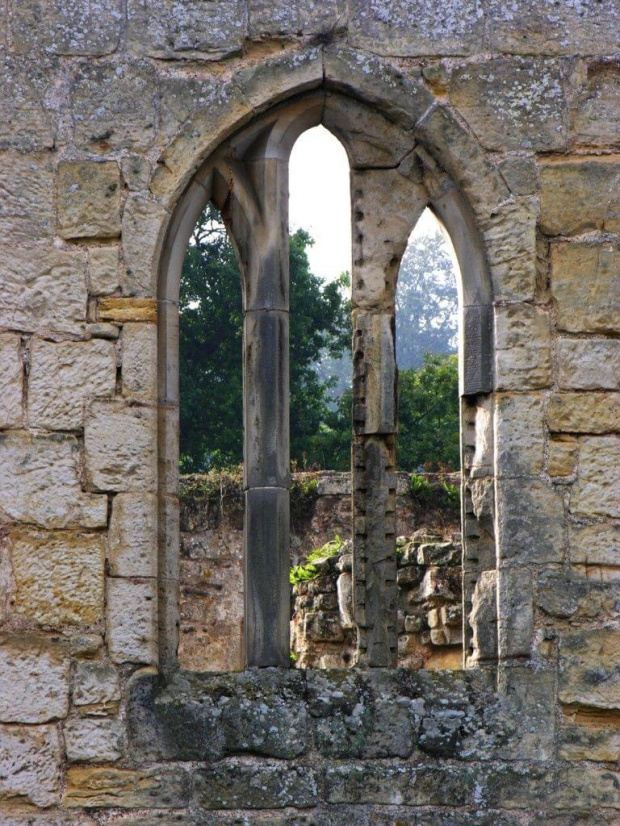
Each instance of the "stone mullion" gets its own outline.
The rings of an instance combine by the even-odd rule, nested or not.
[[[373,667],[394,667],[397,663],[397,597],[395,541],[395,509],[396,477],[395,473],[396,387],[393,312],[354,310],[354,434],[352,472],[353,476],[354,549],[353,558],[354,600],[360,662]]]
[[[290,482],[289,401],[288,233],[287,228],[288,169],[284,161],[268,158],[243,164],[247,174],[245,190],[255,198],[253,204],[245,204],[243,225],[245,237],[234,236],[244,260],[244,388],[245,564],[245,658],[248,666],[289,666],[289,639],[290,605],[289,582],[289,486]]]

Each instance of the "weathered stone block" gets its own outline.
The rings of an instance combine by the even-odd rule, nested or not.
[[[470,125],[484,146],[493,150],[524,150],[543,151],[563,149],[567,142],[566,126],[568,66],[564,63],[533,58],[511,57],[459,65],[452,73],[449,86],[450,101]]]
[[[575,433],[607,433],[620,431],[620,393],[589,393],[568,392],[551,395],[548,407],[547,418],[549,428],[552,432]]]
[[[497,500],[499,536],[499,555],[504,564],[542,564],[550,562],[559,562],[563,560],[566,528],[564,513],[563,499],[553,488],[547,486],[535,478],[530,480],[519,478],[499,480],[497,486]]]
[[[88,270],[90,287],[89,292],[93,295],[108,295],[115,292],[119,287],[119,249],[116,244],[102,247],[90,247],[89,252],[89,265]]]
[[[0,509],[14,521],[32,523],[51,528],[65,528],[75,526],[93,528],[105,526],[107,518],[107,497],[84,493],[81,489],[78,472],[79,449],[77,440],[70,436],[36,436],[20,433],[0,435]]]
[[[50,4],[42,0],[33,0],[33,2],[17,4],[11,21],[13,47],[16,51],[28,54],[41,51],[64,55],[91,55],[96,56],[111,53],[118,47],[122,17],[120,0],[98,0],[95,7],[87,0],[82,0],[69,4]]]
[[[567,3],[556,6],[545,4],[534,4],[526,0],[515,0],[508,5],[502,0],[490,0],[485,5],[485,15],[488,21],[491,49],[502,52],[522,54],[610,54],[617,49],[617,31],[620,20],[617,6],[613,0],[605,0],[601,3],[584,0],[578,5]]]
[[[503,568],[498,573],[498,620],[499,654],[502,659],[508,659],[514,657],[529,657],[531,654],[534,630],[534,615],[532,574],[530,569],[512,568]]]
[[[571,502],[571,511],[590,516],[601,516],[620,517],[620,436],[602,436],[580,438],[580,454],[578,472],[578,480]]]
[[[116,238],[120,233],[120,170],[117,162],[66,161],[59,164],[57,183],[58,209],[58,231],[61,237],[67,239],[92,238]]]
[[[562,760],[575,761],[586,761],[617,762],[620,758],[620,732],[617,727],[617,714],[607,715],[603,712],[592,709],[581,709],[572,713],[565,709],[566,717],[564,723],[559,729],[558,757]]]
[[[190,783],[188,774],[184,769],[175,767],[157,767],[141,770],[94,767],[74,767],[67,770],[67,785],[63,800],[63,806],[69,808],[148,808],[180,808],[188,804]]]
[[[115,710],[121,697],[118,670],[105,662],[78,662],[75,667],[72,695],[73,703],[79,710],[85,713],[104,713],[110,710]]]
[[[99,318],[117,323],[134,322],[149,322],[153,323],[157,321],[157,300],[152,298],[101,298],[98,303]]]
[[[155,490],[156,485],[157,458],[156,453],[156,411],[152,408],[132,406],[119,401],[95,401],[90,405],[85,424],[85,455],[86,473],[89,484],[96,489],[122,492]]]
[[[23,376],[24,370],[21,353],[21,341],[19,335],[8,334],[0,334],[0,398],[2,398],[2,405],[0,409],[0,428],[18,427],[22,424],[23,412],[22,408],[23,390]]]
[[[59,430],[76,430],[83,427],[84,403],[90,398],[110,397],[115,393],[116,379],[116,357],[113,343],[101,340],[82,342],[69,341],[55,343],[34,337],[31,347],[31,364],[28,400],[28,419],[30,426]]]
[[[0,124],[0,149],[15,149],[23,151],[38,151],[51,148],[54,144],[55,134],[55,127],[52,116],[46,105],[46,95],[48,91],[53,67],[47,60],[36,66],[31,61],[8,54],[0,44],[0,110],[3,114]],[[0,27],[4,28],[1,10],[0,12]]]
[[[158,102],[155,70],[148,64],[119,62],[112,60],[98,63],[83,62],[74,69],[71,93],[76,145],[89,152],[125,149],[135,151],[144,151],[150,147],[155,137]]]
[[[153,401],[157,398],[157,326],[150,323],[132,323],[124,325],[122,336],[122,380],[123,394]]]
[[[575,462],[577,456],[578,446],[577,440],[571,436],[561,435],[553,437],[549,440],[547,471],[550,476],[569,476],[574,472]]]
[[[242,68],[235,74],[235,83],[248,103],[256,109],[264,106],[265,83],[269,85],[271,99],[275,102],[287,98],[294,92],[298,93],[320,87],[323,77],[323,53],[321,48],[314,47],[301,50],[287,50],[256,63]]]
[[[47,238],[51,235],[53,223],[53,170],[50,155],[40,154],[22,154],[5,152],[0,154],[0,232],[3,238],[13,246],[21,243],[32,244],[33,239],[39,240]]]
[[[517,196],[531,195],[536,194],[538,187],[538,169],[535,159],[531,157],[509,156],[500,162],[500,167],[501,173],[513,194]]]
[[[583,339],[559,338],[556,347],[556,354],[559,371],[558,381],[560,389],[577,390],[620,390],[620,341],[615,339]],[[581,311],[582,307],[575,307],[573,313]]]
[[[494,709],[491,713],[495,718],[489,727],[497,726],[496,730],[513,731],[511,736],[498,738],[501,743],[495,753],[495,759],[547,761],[552,760],[555,752],[556,708],[556,675],[554,671],[544,671],[536,665],[529,667],[520,664],[498,669],[498,691],[501,702],[501,711]],[[475,757],[475,753],[470,752],[468,756]]]
[[[124,728],[121,722],[115,719],[99,720],[85,718],[69,719],[63,727],[67,758],[71,762],[114,762],[122,756],[124,744]]]
[[[242,807],[246,809],[278,809],[290,806],[296,808],[310,808],[318,802],[317,782],[313,768],[306,766],[267,762],[249,764],[232,761],[198,769],[194,779],[194,802],[206,809],[233,809]]]
[[[162,692],[152,675],[140,675],[133,683],[130,700],[131,755],[139,762],[154,760],[212,761],[231,755],[245,754],[286,759],[295,759],[307,750],[309,734],[305,704],[305,680],[298,670],[253,669],[237,674],[196,674],[180,671]]]
[[[121,170],[123,179],[127,187],[131,191],[142,191],[147,189],[151,176],[153,168],[151,163],[142,155],[137,154],[123,157],[121,160]]]
[[[571,161],[557,161],[542,164],[540,171],[541,193],[541,230],[548,235],[568,235],[589,230],[598,229],[614,232],[620,230],[620,163],[616,156],[587,158]]]
[[[615,244],[606,242],[601,244],[576,243],[572,244],[553,244],[552,250],[551,287],[556,303],[559,329],[574,332],[614,332],[617,328],[617,321],[620,310],[620,280],[617,275],[620,264],[620,250]]]
[[[122,228],[123,236],[123,253],[125,265],[125,272],[123,278],[123,290],[126,295],[155,296],[157,291],[157,282],[159,259],[165,231],[168,225],[169,214],[158,204],[135,194],[129,198],[124,207]]]
[[[308,4],[298,0],[291,2],[280,0],[249,0],[249,31],[250,37],[289,35],[297,36],[330,33],[346,23],[346,10],[343,0],[323,0],[319,3]]]
[[[436,106],[425,115],[418,124],[418,132],[423,143],[429,147],[435,157],[440,158],[447,171],[462,188],[473,205],[477,206],[489,216],[497,206],[510,198],[510,192],[498,170],[481,147],[455,118],[446,107]]]
[[[130,662],[134,663],[157,664],[157,591],[155,581],[135,581],[127,579],[107,578],[106,626],[109,651],[112,661],[116,663]]]
[[[77,333],[82,331],[86,318],[87,296],[85,272],[85,256],[81,250],[62,250],[51,246],[39,245],[20,247],[0,245],[0,258],[3,263],[2,281],[4,286],[0,294],[0,325],[25,332],[42,331],[59,331]],[[6,237],[13,237],[10,231]]]
[[[59,531],[51,533],[19,529],[12,532],[10,538],[11,560],[16,586],[14,601],[15,610],[43,625],[60,626],[67,624],[94,624],[103,617],[105,540],[101,534],[89,534]]]
[[[536,475],[542,471],[544,456],[544,436],[543,395],[538,393],[500,393],[496,395],[495,424],[496,466],[498,475],[505,476]]]
[[[60,799],[61,766],[62,754],[57,726],[49,725],[32,727],[0,725],[0,801],[11,801],[18,804],[29,803],[39,807],[48,807],[58,803]],[[8,823],[3,813],[2,818],[3,823]]]
[[[498,653],[498,639],[497,574],[496,570],[489,570],[481,573],[476,583],[472,598],[472,609],[468,618],[472,631],[473,661],[496,660]]]
[[[620,110],[620,72],[617,62],[600,61],[588,64],[587,83],[577,100],[571,118],[571,129],[576,143],[591,146],[612,147],[620,144],[620,136],[614,127],[614,123]]]
[[[515,390],[537,389],[551,386],[551,342],[549,320],[546,314],[538,308],[527,304],[496,307],[495,311],[496,363],[496,389]]]
[[[367,435],[395,433],[397,426],[397,400],[395,344],[393,322],[393,317],[387,313],[378,314],[360,311],[355,311],[353,320],[356,363],[356,374],[360,371],[361,389],[356,380],[355,402],[362,394],[363,404],[356,404],[353,418],[355,432]]]
[[[34,635],[3,637],[0,646],[0,723],[42,723],[65,717],[68,711],[69,691],[69,663],[60,647]]]
[[[590,565],[607,565],[616,566],[620,565],[620,525],[614,524],[596,523],[591,525],[575,525],[571,524],[569,530],[570,558],[572,563],[584,563]]]
[[[353,45],[373,53],[398,56],[469,54],[482,46],[484,34],[484,23],[479,8],[473,0],[450,0],[443,7],[440,15],[432,0],[379,0],[370,4],[362,0],[353,0],[350,9],[349,38]]]
[[[620,642],[620,630],[611,626],[601,628],[581,630],[566,633],[561,636],[560,655],[559,697],[562,703],[602,708],[620,709],[620,676],[617,666],[617,655]]]
[[[493,286],[493,293],[496,300],[519,301],[526,301],[534,299],[536,284],[536,224],[539,206],[534,198],[521,198],[503,207],[482,223],[481,227],[486,245],[486,251],[491,271]]]
[[[157,570],[157,498],[154,494],[142,493],[121,493],[114,497],[112,515],[110,520],[108,561],[110,575],[117,577],[156,577]]]
[[[145,53],[153,57],[178,59],[197,58],[217,59],[241,52],[247,31],[247,5],[239,0],[224,0],[215,4],[202,2],[198,0],[188,0],[181,5],[170,0],[159,2],[152,0],[128,0],[128,45],[132,51]]]
[[[391,766],[375,763],[361,764],[345,763],[325,769],[325,797],[329,803],[373,804],[407,806],[420,806],[439,805],[462,806],[472,802],[476,779],[473,770],[465,765],[453,768],[438,765],[415,768],[404,765]]]
[[[410,129],[428,109],[432,102],[432,96],[420,77],[409,77],[395,67],[373,55],[343,48],[338,45],[325,48],[324,57],[324,77],[326,88],[347,92],[371,105],[375,105],[390,118],[400,125]]]

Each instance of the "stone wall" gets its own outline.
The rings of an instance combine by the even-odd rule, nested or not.
[[[620,476],[620,131],[619,8],[616,0],[552,3],[529,0],[330,0],[313,4],[276,0],[58,0],[0,0],[0,677],[0,822],[5,826],[153,826],[157,824],[318,824],[484,826],[612,826],[619,822]],[[179,566],[175,282],[193,218],[209,196],[229,204],[229,219],[244,223],[240,200],[252,201],[246,171],[258,157],[285,182],[284,110],[290,126],[324,122],[346,145],[352,168],[356,369],[355,538],[360,567],[355,601],[365,626],[358,648],[370,664],[396,656],[396,598],[393,353],[390,300],[404,243],[419,213],[430,203],[452,234],[462,273],[463,532],[466,670],[444,673],[378,668],[302,672],[281,668],[202,677],[177,669]],[[253,214],[280,254],[268,216],[258,208]],[[287,480],[272,498],[284,513]]]

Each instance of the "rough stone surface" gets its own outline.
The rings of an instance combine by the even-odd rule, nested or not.
[[[620,431],[620,393],[607,393],[568,392],[552,395],[549,401],[547,417],[549,429],[553,432],[574,433],[587,433],[594,434],[616,432]]]
[[[52,232],[53,216],[53,169],[49,156],[45,154],[23,154],[4,152],[0,154],[0,227],[4,243],[10,242],[11,246],[22,244],[32,244],[32,240],[47,239]]]
[[[575,466],[575,462],[578,450],[578,441],[572,436],[561,435],[553,437],[549,441],[548,470],[549,476],[568,476],[573,473]]]
[[[617,653],[620,633],[617,628],[611,626],[594,630],[575,631],[564,635],[561,640],[559,698],[563,703],[614,709],[620,708],[620,679],[617,668]]]
[[[187,804],[189,796],[189,777],[183,769],[172,767],[146,769],[141,771],[126,769],[95,767],[75,767],[67,770],[67,785],[62,804],[68,808],[80,807],[87,808],[117,807],[122,809],[151,807],[160,808],[180,808]]]
[[[617,61],[600,61],[589,64],[587,72],[587,84],[580,94],[570,120],[577,144],[593,146],[619,146],[620,138],[613,127],[613,118],[608,117],[610,112],[617,112],[620,108],[620,71]]]
[[[52,68],[48,62],[44,60],[37,71],[32,71],[32,67],[27,60],[8,53],[3,47],[0,39],[0,106],[4,115],[0,124],[0,149],[13,149],[24,151],[39,151],[51,148],[54,144],[56,129],[53,118],[46,104],[46,96],[49,90],[50,82],[49,74]],[[5,28],[0,11],[0,28]]]
[[[319,2],[305,3],[301,0],[271,2],[267,0],[249,0],[249,32],[252,37],[270,35],[291,35],[295,36],[306,35],[329,34],[343,25],[346,20],[346,10],[343,0],[323,0]]]
[[[502,394],[497,395],[495,418],[495,434],[497,473],[502,476],[536,475],[542,471],[544,454],[544,439],[543,398],[541,394]]]
[[[96,490],[123,491],[153,490],[155,486],[156,470],[155,411],[150,408],[130,406],[118,401],[102,402],[95,401],[91,405],[85,422],[85,449],[86,471],[89,482]]]
[[[109,245],[102,247],[92,247],[89,251],[89,276],[90,294],[95,295],[108,295],[115,292],[119,287],[119,249],[117,245]]]
[[[560,338],[557,344],[557,359],[559,367],[558,383],[561,389],[576,390],[620,390],[620,341],[611,339],[582,339]]]
[[[608,242],[598,245],[583,243],[553,245],[551,280],[553,297],[557,303],[559,328],[571,332],[611,332],[615,329],[620,305],[620,284],[617,274],[620,263],[620,251],[617,244]]]
[[[513,390],[536,389],[549,386],[551,382],[551,340],[548,318],[542,310],[527,304],[498,307],[495,313],[496,358],[496,383],[497,389]]]
[[[157,499],[155,495],[138,493],[119,493],[114,499],[110,522],[108,559],[110,575],[120,577],[153,577],[157,575]]]
[[[38,807],[48,807],[58,803],[60,799],[60,782],[62,753],[57,727],[52,725],[36,726],[14,726],[0,725],[0,807],[3,801],[12,801],[19,804],[28,803]],[[6,817],[2,815],[3,822],[7,823]]]
[[[87,296],[85,269],[86,261],[81,251],[55,248],[51,246],[33,243],[22,247],[0,244],[0,258],[3,263],[3,288],[0,294],[0,326],[26,332],[43,331],[80,332],[86,320]],[[9,230],[6,237],[15,237],[19,234]]]
[[[93,528],[105,526],[107,515],[107,497],[82,492],[78,474],[78,442],[74,436],[35,436],[19,433],[0,435],[0,510],[17,522],[34,523],[43,527],[62,528],[75,526]]]
[[[240,52],[247,29],[247,15],[246,4],[236,0],[224,0],[218,4],[205,3],[200,0],[189,0],[181,5],[176,4],[171,0],[157,1],[151,0],[128,0],[128,46],[135,52],[144,52],[150,56],[170,59],[197,58],[217,59]]]
[[[0,428],[18,427],[22,424],[23,411],[22,407],[23,397],[23,364],[21,352],[21,341],[19,336],[12,334],[0,334],[0,398],[2,398],[2,406],[0,410]]]
[[[94,340],[87,342],[67,342],[55,343],[35,338],[31,344],[28,419],[30,426],[59,430],[75,430],[83,428],[84,404],[90,398],[110,397],[114,394],[116,382],[116,357],[113,343],[101,340]]]
[[[195,780],[195,798],[198,804],[206,809],[235,809],[241,804],[250,809],[311,808],[317,801],[317,782],[314,772],[308,766],[296,766],[295,764],[263,763],[248,766],[238,762],[218,764],[198,771]]]
[[[115,578],[107,578],[107,607],[106,621],[108,644],[111,659],[117,663],[135,663],[154,664],[157,660],[157,641],[156,637],[157,623],[157,594],[154,580],[143,581]]]
[[[83,62],[73,75],[72,91],[76,143],[88,152],[99,151],[104,153],[121,149],[136,151],[148,149],[154,140],[156,131],[158,94],[155,71],[150,64],[130,64],[112,60],[98,63]]]
[[[396,3],[384,0],[368,3],[363,0],[353,0],[350,11],[350,37],[353,45],[374,53],[404,56],[433,55],[440,51],[444,54],[468,54],[483,43],[483,19],[474,0],[447,4],[439,16],[432,0],[402,0]],[[416,21],[415,29],[411,24],[412,19]]]
[[[68,720],[63,727],[67,757],[70,762],[114,762],[120,758],[123,750],[124,730],[120,721],[114,719],[98,720],[77,718]]]
[[[0,693],[0,723],[23,723],[38,724],[65,717],[68,711],[69,691],[69,663],[61,649],[34,635],[22,635],[2,638],[0,644],[0,679],[2,686]]]
[[[57,182],[58,204],[58,232],[64,239],[95,238],[114,238],[120,234],[120,170],[116,162],[94,162],[66,161],[59,165]]]
[[[573,512],[593,516],[607,516],[616,518],[620,517],[620,436],[583,437],[580,441],[578,481],[570,506]]]
[[[145,323],[124,324],[122,336],[122,378],[124,395],[152,401],[156,400],[157,394],[157,325]]]
[[[620,227],[620,197],[619,193],[620,165],[616,157],[554,162],[543,164],[540,170],[541,194],[541,230],[549,235],[568,235],[595,229],[617,232]]]
[[[482,144],[490,149],[501,149],[545,151],[562,149],[566,144],[566,65],[529,58],[501,58],[480,63],[464,64],[453,71],[449,87],[450,100],[477,134]],[[524,91],[528,89],[527,104],[524,105]]]
[[[104,713],[110,709],[114,710],[121,698],[118,672],[114,667],[106,663],[92,662],[82,662],[77,664],[74,675],[72,696],[73,704],[81,711],[89,713]]]
[[[27,53],[42,51],[64,55],[91,55],[96,56],[110,53],[116,49],[120,40],[122,12],[118,0],[98,0],[95,7],[84,0],[71,4],[49,4],[42,0],[35,0],[31,2],[17,4],[14,10],[11,29],[13,38],[13,46],[18,52]]]
[[[556,491],[536,479],[532,478],[526,482],[522,479],[503,479],[498,484],[498,502],[499,550],[502,559],[519,565],[530,564],[538,564],[561,561],[564,553],[565,533],[564,511],[562,499]]]
[[[620,526],[616,524],[595,523],[590,525],[571,525],[569,529],[570,554],[571,562],[595,565],[608,565],[617,566],[620,560]]]
[[[18,530],[11,534],[11,562],[16,585],[14,605],[16,611],[35,620],[41,625],[60,626],[64,624],[94,624],[103,616],[105,543],[102,535],[67,532],[44,533],[40,531]]]
[[[124,294],[132,295],[154,296],[156,292],[158,256],[160,252],[160,246],[167,223],[167,214],[158,204],[139,196],[132,196],[126,204],[123,215],[123,252],[125,264],[125,273],[123,279]]]

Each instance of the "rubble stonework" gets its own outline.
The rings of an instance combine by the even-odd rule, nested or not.
[[[134,826],[209,824],[405,826],[614,826],[620,816],[618,645],[620,622],[620,424],[618,418],[620,207],[620,8],[616,0],[547,3],[530,0],[334,0],[311,4],[294,1],[0,0],[0,644],[0,822],[5,826]],[[288,669],[289,471],[287,457],[287,158],[296,136],[322,121],[345,145],[351,166],[355,383],[351,584],[358,667],[323,671]],[[257,667],[234,674],[202,676],[179,669],[178,284],[183,252],[195,219],[210,197],[222,208],[244,265],[246,398],[246,651]],[[452,236],[461,271],[463,671],[399,670],[395,380],[393,310],[399,260],[416,219],[429,204]]]

